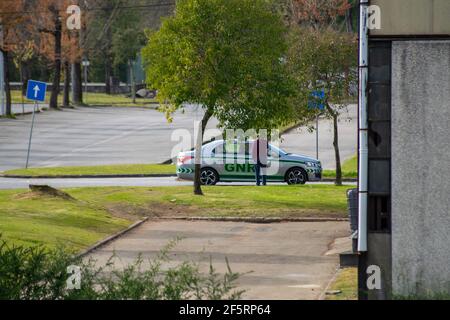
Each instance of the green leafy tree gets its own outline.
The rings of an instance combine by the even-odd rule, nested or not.
[[[125,63],[128,65],[130,73],[131,89],[132,98],[134,104],[136,99],[136,84],[134,72],[134,62],[145,43],[145,37],[144,32],[141,27],[142,26],[139,22],[140,16],[135,10],[127,10],[120,18],[121,23],[119,28],[112,34],[112,50],[114,58],[114,65]]]
[[[325,94],[325,98],[323,102],[325,106],[324,115],[328,118],[333,120],[333,144],[335,152],[336,170],[336,185],[342,185],[342,177],[341,164],[338,140],[338,122],[340,114],[347,106],[351,92],[351,88],[357,80],[357,42],[355,36],[349,33],[344,33],[329,29],[319,31],[311,29],[302,29],[298,27],[293,30],[291,40],[291,44],[288,61],[289,65],[297,84],[296,86],[300,91],[304,92],[309,89],[310,92],[314,90],[324,90]],[[299,115],[304,119],[305,115],[311,115],[311,111],[304,111],[307,107],[307,103],[303,102],[300,106],[300,110]]]
[[[87,11],[86,17],[87,25],[84,43],[83,44],[91,59],[94,63],[96,69],[104,71],[105,93],[111,94],[111,85],[110,80],[111,76],[118,76],[122,66],[127,65],[130,70],[130,64],[134,64],[137,55],[145,43],[144,29],[148,27],[157,28],[160,22],[160,16],[169,14],[172,10],[174,6],[169,6],[172,2],[149,0],[92,0],[88,3],[99,10]],[[131,73],[131,80],[135,78]]]
[[[84,40],[83,45],[90,57],[95,63],[104,67],[104,71],[105,93],[111,94],[111,87],[110,78],[115,75],[114,67],[116,60],[114,56],[115,51],[113,48],[113,35],[122,29],[123,24],[138,22],[134,19],[127,20],[129,17],[128,11],[131,10],[134,14],[136,9],[132,8],[120,9],[125,6],[128,7],[133,5],[126,0],[95,0],[90,3],[102,10],[88,12],[86,16],[87,26],[87,31]]]
[[[251,127],[269,129],[289,119],[289,82],[285,69],[284,57],[287,47],[285,36],[285,28],[281,17],[273,11],[272,3],[264,0],[179,0],[176,5],[175,16],[163,20],[160,30],[148,35],[148,45],[142,50],[147,77],[147,84],[158,90],[158,98],[169,120],[174,111],[183,107],[184,103],[192,103],[201,105],[205,111],[201,124],[201,133],[197,135],[195,156],[196,160],[194,186],[194,193],[201,195],[200,177],[201,149],[203,133],[209,119],[215,115],[223,126],[240,127],[244,129]]]

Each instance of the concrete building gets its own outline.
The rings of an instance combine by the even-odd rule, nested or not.
[[[369,28],[361,28],[360,41],[364,45],[364,32],[367,32],[367,62],[360,61],[360,87],[364,90],[360,94],[360,128],[360,167],[365,175],[364,161],[367,161],[367,181],[360,177],[360,231],[359,287],[361,299],[384,299],[400,296],[428,297],[441,293],[450,294],[450,0],[361,0],[361,23],[369,19]],[[369,266],[379,266],[381,285],[376,288],[370,285],[374,278]],[[361,52],[364,58],[364,46]]]

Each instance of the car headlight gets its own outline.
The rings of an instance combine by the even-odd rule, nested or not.
[[[313,162],[306,162],[306,165],[309,167],[314,167],[317,165]]]

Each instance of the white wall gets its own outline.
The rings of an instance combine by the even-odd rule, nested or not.
[[[410,294],[425,294],[429,291],[450,293],[450,41],[393,41],[392,52],[392,270],[393,293],[405,295]]]

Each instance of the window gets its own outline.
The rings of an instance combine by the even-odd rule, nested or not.
[[[214,149],[213,148],[212,154],[213,152],[213,156],[219,156],[223,155],[224,151],[224,145],[223,143],[219,145]]]
[[[390,223],[391,219],[390,218],[390,196],[370,196],[368,206],[368,227],[369,231],[374,232],[390,232],[390,227],[391,229]]]

